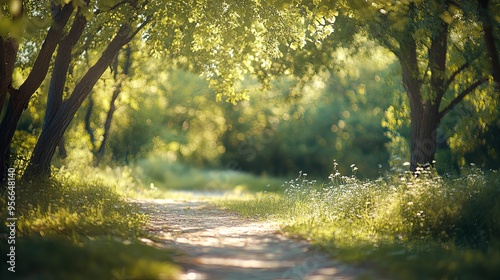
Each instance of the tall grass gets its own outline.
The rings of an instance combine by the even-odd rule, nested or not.
[[[301,173],[299,177],[286,183],[283,195],[260,195],[255,200],[220,202],[225,206],[247,215],[260,215],[279,220],[287,233],[310,241],[345,261],[374,261],[381,270],[399,279],[455,279],[493,278],[500,275],[500,177],[497,172],[486,172],[473,168],[461,177],[438,176],[433,170],[420,169],[414,174],[409,172],[397,175],[390,175],[377,180],[365,181],[357,179],[355,175],[343,176],[335,169],[326,183],[320,184]]]
[[[41,179],[31,182],[17,181],[15,214],[17,218],[16,239],[16,270],[15,274],[7,270],[7,263],[3,253],[0,275],[1,279],[39,279],[124,279],[128,278],[141,279],[173,279],[178,276],[179,268],[172,261],[173,252],[150,247],[139,242],[139,237],[149,237],[143,229],[147,219],[138,206],[130,203],[117,191],[117,186],[104,184],[95,178],[96,170],[86,178],[63,170],[58,170],[52,179]],[[0,246],[2,252],[7,252],[8,244],[6,238],[10,230],[3,222],[0,226]],[[0,220],[7,221],[6,202],[4,196],[0,200]]]

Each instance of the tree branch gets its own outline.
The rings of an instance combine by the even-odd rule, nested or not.
[[[445,85],[445,89],[448,89],[451,84],[455,79],[458,74],[459,74],[464,70],[470,66],[470,64],[471,63],[467,62],[465,63],[455,71],[452,73],[450,77],[446,80]]]
[[[456,98],[451,101],[449,105],[442,110],[439,114],[439,120],[440,120],[452,109],[464,99],[467,95],[473,91],[478,87],[489,80],[488,77],[482,77],[459,94]]]
[[[126,39],[128,42],[132,40],[139,32],[141,30],[149,23],[151,22],[151,17],[149,17],[145,19],[135,30],[131,32],[128,38]]]
[[[73,5],[66,5],[61,9],[55,7],[53,11],[54,15],[54,22],[48,32],[32,68],[32,69],[25,81],[19,88],[19,92],[23,93],[24,102],[27,102],[32,95],[44,80],[49,68],[52,56],[59,42],[63,35],[64,27],[68,21],[74,9]]]
[[[129,4],[133,7],[136,8],[137,6],[137,2],[135,1],[129,0],[126,0],[119,2],[114,5],[108,9],[106,10],[99,10],[99,9],[95,11],[95,15],[98,15],[102,13],[111,11],[118,8],[119,7],[125,4]]]

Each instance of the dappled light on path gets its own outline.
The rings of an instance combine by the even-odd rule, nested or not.
[[[175,259],[186,269],[181,279],[236,279],[240,280],[253,279],[302,279],[315,280],[338,279],[355,279],[364,274],[360,268],[354,268],[330,259],[322,252],[312,247],[304,241],[292,240],[278,233],[277,225],[266,222],[245,219],[236,214],[216,208],[204,201],[186,201],[162,199],[155,200],[139,200],[142,210],[150,215],[150,222],[147,229],[152,235],[150,239],[143,239],[142,241],[158,247],[173,248],[184,253]]]

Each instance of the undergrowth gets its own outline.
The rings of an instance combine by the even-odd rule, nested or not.
[[[18,217],[15,242],[16,260],[15,274],[7,270],[6,254],[2,254],[0,278],[6,279],[172,279],[178,275],[180,269],[172,261],[173,252],[150,247],[139,242],[139,238],[149,236],[143,229],[148,217],[142,214],[138,206],[125,200],[118,190],[116,185],[110,187],[97,179],[95,175],[84,177],[69,174],[63,170],[55,172],[53,179],[39,180],[28,182],[17,180],[15,217]],[[3,222],[0,226],[1,239],[0,244],[1,252],[7,252],[11,245],[6,242],[10,230]],[[0,200],[0,217],[4,222],[7,218],[5,195]]]
[[[341,260],[360,263],[374,263],[388,278],[403,279],[493,279],[500,274],[500,177],[495,171],[487,172],[474,168],[461,177],[440,176],[432,170],[419,169],[415,174],[410,172],[382,177],[376,180],[363,181],[354,176],[342,176],[335,167],[327,182],[322,184],[308,179],[306,174],[301,173],[299,177],[286,183],[283,194],[259,194],[249,200],[220,201],[221,205],[249,216],[260,216],[280,221],[284,231],[290,235],[305,238]]]

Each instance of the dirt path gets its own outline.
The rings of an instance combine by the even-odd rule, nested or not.
[[[138,200],[144,212],[150,214],[150,225],[147,229],[154,237],[144,242],[153,242],[157,245],[173,248],[186,253],[177,259],[186,270],[181,279],[237,280],[300,279],[315,280],[338,279],[355,279],[362,275],[361,271],[329,259],[325,254],[313,248],[305,242],[289,239],[277,233],[277,225],[260,221],[250,221],[230,212],[216,208],[203,201],[190,201],[160,200]]]

